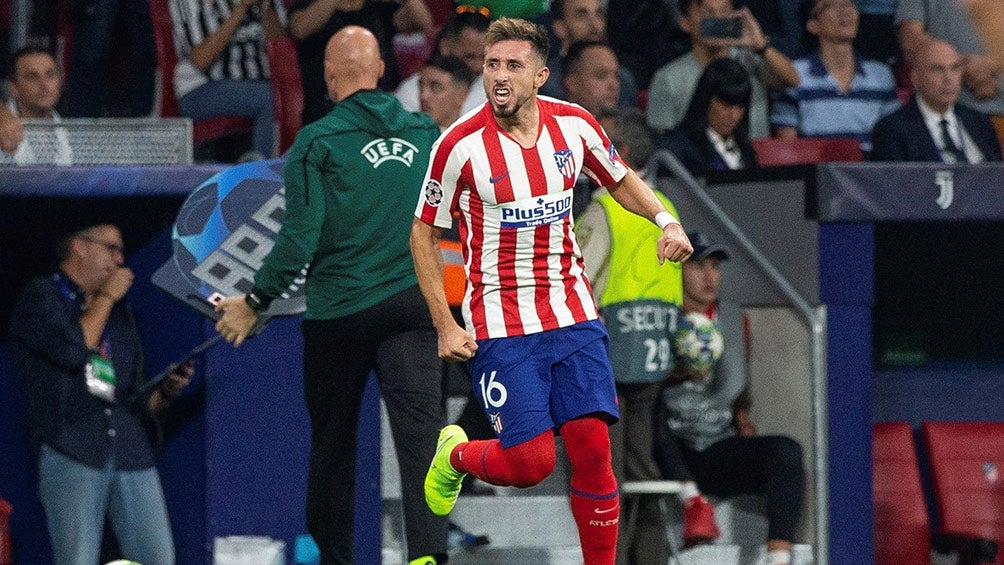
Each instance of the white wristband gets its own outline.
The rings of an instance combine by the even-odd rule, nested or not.
[[[657,213],[654,219],[655,222],[660,229],[665,229],[665,227],[671,224],[679,224],[680,222],[673,216],[669,213],[665,211],[660,211],[662,212]]]

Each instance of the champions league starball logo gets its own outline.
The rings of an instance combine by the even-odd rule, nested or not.
[[[427,183],[424,189],[424,193],[426,201],[430,206],[437,207],[440,205],[443,199],[443,192],[442,187],[439,182],[431,178]]]
[[[172,232],[173,257],[154,274],[153,283],[207,315],[212,315],[212,305],[222,297],[247,293],[252,287],[255,274],[272,248],[286,213],[283,174],[284,160],[254,162],[228,169],[212,177],[196,188],[181,207]],[[288,315],[302,312],[306,308],[303,288],[306,266],[298,278],[268,312],[274,315]]]

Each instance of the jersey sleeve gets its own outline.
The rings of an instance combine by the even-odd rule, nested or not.
[[[610,186],[620,181],[627,173],[627,168],[606,133],[591,114],[583,112],[583,120],[581,134],[585,147],[583,166],[583,172],[599,186]]]
[[[437,140],[432,149],[428,170],[425,176],[415,215],[418,219],[427,224],[446,229],[452,227],[453,215],[462,187],[462,171],[466,164],[466,158],[450,137],[445,136]]]

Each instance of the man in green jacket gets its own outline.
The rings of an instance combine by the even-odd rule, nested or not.
[[[425,301],[418,288],[408,242],[413,210],[439,129],[427,115],[405,112],[394,96],[375,89],[384,67],[375,37],[366,29],[351,25],[334,34],[325,51],[325,81],[336,106],[328,115],[302,129],[289,153],[285,171],[286,216],[274,246],[256,275],[254,287],[247,295],[224,298],[216,307],[222,315],[216,329],[237,347],[245,340],[259,313],[306,273],[306,311],[303,326],[305,399],[313,428],[307,491],[307,528],[320,548],[322,563],[353,564],[352,551],[356,440],[360,402],[368,374],[375,369],[387,407],[400,466],[409,562],[418,565],[435,565],[446,561],[448,520],[433,515],[424,502],[422,487],[427,464],[434,454],[438,432],[445,423],[441,398],[441,364],[437,356],[437,339]]]

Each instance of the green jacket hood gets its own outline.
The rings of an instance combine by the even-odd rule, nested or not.
[[[341,118],[362,130],[379,137],[389,137],[406,128],[421,124],[425,121],[432,123],[432,119],[424,114],[408,112],[401,105],[394,95],[378,90],[362,90],[354,93],[345,99],[338,103],[338,107],[348,106],[351,111],[339,113]]]

